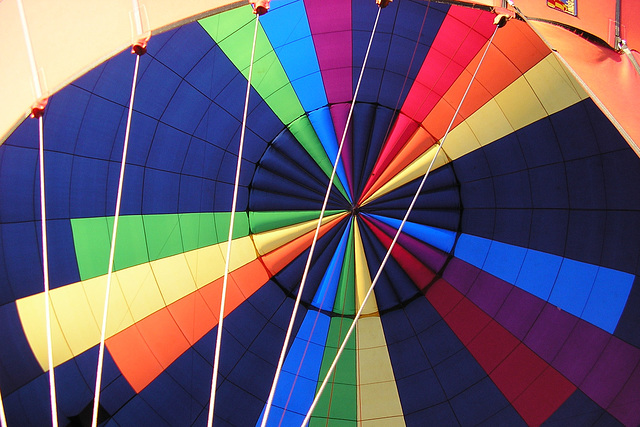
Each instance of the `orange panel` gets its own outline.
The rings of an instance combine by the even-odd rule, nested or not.
[[[214,314],[205,301],[199,290],[171,304],[168,308],[171,314],[187,339],[190,345],[194,344],[211,329],[209,325],[217,324],[217,317],[218,311]]]
[[[164,308],[142,320],[136,324],[141,335],[160,364],[165,368],[167,367],[188,348],[189,344],[186,338],[182,333],[175,320],[168,309]],[[171,346],[166,344],[171,342]]]

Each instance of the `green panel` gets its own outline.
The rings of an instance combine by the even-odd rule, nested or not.
[[[327,421],[332,425],[346,425],[355,426],[357,421],[357,383],[355,335],[352,335],[348,341],[331,379],[327,385],[314,411],[310,424],[312,426],[326,425]],[[332,317],[319,376],[318,389],[327,372],[348,329],[352,323],[352,319],[336,317]]]
[[[185,252],[219,243],[218,242],[213,213],[185,213],[179,215],[180,226],[182,237],[182,244]]]
[[[336,294],[333,311],[345,315],[355,315],[355,266],[354,243],[353,239],[354,231],[354,224],[352,220],[343,263]]]
[[[315,211],[282,211],[260,212],[249,212],[249,219],[251,231],[254,234],[308,221],[318,219],[320,214],[319,210]],[[325,213],[325,217],[342,212],[341,210],[327,210]]]
[[[174,214],[159,214],[157,215],[144,215],[143,219],[146,238],[150,259],[154,260],[171,256],[184,252],[182,242],[179,217]]]
[[[226,212],[216,212],[214,215],[215,226],[217,231],[217,242],[224,242],[228,240],[230,220],[230,213]],[[247,212],[236,212],[234,219],[233,239],[246,236],[249,234],[249,221]]]

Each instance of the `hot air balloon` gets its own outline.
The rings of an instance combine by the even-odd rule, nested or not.
[[[566,0],[496,2],[395,0],[382,9],[372,0],[275,0],[259,19],[247,2],[195,1],[179,5],[152,0],[83,5],[7,0],[0,3],[0,45],[2,94],[0,109],[0,404],[9,426],[51,425],[54,411],[60,425],[89,425],[95,405],[100,426],[207,425],[214,360],[219,360],[213,425],[302,425],[325,375],[329,380],[310,415],[310,425],[640,425],[640,151],[640,73],[637,61],[639,5],[626,0],[591,3]],[[43,253],[39,142],[43,140],[47,254]],[[218,359],[215,355],[223,282],[228,284]],[[117,197],[124,141],[129,141],[121,197]],[[94,396],[99,355],[104,354],[99,400]],[[105,328],[101,328],[107,283],[111,284]],[[49,298],[50,336],[46,338],[46,294]],[[111,264],[110,255],[115,220],[119,224]],[[144,43],[133,56],[129,46],[141,37]],[[53,367],[56,398],[50,398]],[[270,394],[280,359],[279,381]]]

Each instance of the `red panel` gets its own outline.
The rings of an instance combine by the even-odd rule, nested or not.
[[[444,280],[440,279],[433,284],[427,291],[426,296],[429,301],[442,317],[445,317],[459,302],[464,296],[456,290],[448,283]]]
[[[515,400],[549,365],[522,343],[492,372],[491,377],[498,386],[508,400],[513,403]]]
[[[492,372],[515,348],[519,343],[518,339],[495,321],[491,320],[488,325],[466,346],[472,354],[483,354],[477,360],[486,372]]]

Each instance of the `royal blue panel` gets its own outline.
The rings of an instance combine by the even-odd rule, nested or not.
[[[142,199],[143,214],[151,214],[178,213],[178,197],[180,178],[179,174],[155,170],[156,169],[145,169],[144,184]]]
[[[246,93],[247,80],[241,73],[236,70],[234,78],[229,83],[226,87],[222,88],[221,92],[215,96],[214,101],[233,116],[234,116],[239,123],[241,123],[244,111],[245,103],[245,97],[236,95]],[[251,111],[264,101],[252,86],[250,91],[248,111]],[[222,72],[222,69],[215,74],[213,78],[220,72]]]
[[[458,239],[454,253],[456,257],[479,268],[482,268],[486,259],[491,245],[491,241],[475,236],[467,234],[461,234]]]
[[[242,157],[247,161],[253,163],[259,162],[268,146],[267,141],[270,141],[282,130],[280,121],[275,119],[276,116],[265,114],[261,111],[256,114],[255,119],[262,118],[265,123],[259,123],[256,125],[261,127],[257,129],[259,130],[267,129],[270,132],[260,132],[258,135],[248,128],[245,133],[245,137]],[[237,146],[232,144],[232,147],[236,146],[239,148],[239,137]],[[267,105],[263,103],[259,105],[263,107]],[[254,120],[253,115],[249,120]],[[273,120],[268,122],[268,120],[273,117]],[[267,138],[272,137],[269,139],[265,139],[265,134]],[[235,152],[239,152],[236,147]]]
[[[239,72],[228,58],[218,46],[214,46],[206,55],[202,57],[199,61],[189,72],[185,77],[185,80],[190,83],[197,89],[211,99],[216,98],[219,93],[234,79]],[[246,93],[246,80],[245,78],[244,89],[237,93]],[[243,103],[244,97],[237,102]]]
[[[634,281],[636,277],[629,274],[601,267],[598,271],[594,284],[581,317],[591,323],[599,326],[610,333],[614,331],[622,313]]]
[[[549,299],[550,294],[562,263],[562,258],[542,252],[532,250],[528,250],[526,254],[518,277],[515,283],[515,285],[545,301]]]
[[[133,76],[136,60],[136,56],[130,53],[130,49],[125,49],[120,53],[111,58],[105,65],[92,91],[96,96],[92,96],[92,102],[97,99],[110,100],[109,103],[115,103],[112,105],[124,106],[129,104]],[[152,61],[152,57],[142,56],[140,59],[140,69],[145,70],[148,63]]]
[[[138,215],[142,214],[142,199],[144,179],[144,168],[139,166],[128,164],[125,169],[125,177],[123,185],[123,191],[121,203],[121,215]],[[109,202],[112,207],[110,212],[106,212],[108,216],[113,216],[115,212],[115,198],[118,196],[116,190],[107,194]],[[110,171],[111,179],[118,179],[119,175],[120,165],[115,163],[110,163]]]
[[[214,182],[187,175],[182,175],[180,180],[179,201],[178,209],[180,213],[193,212],[210,212],[212,209],[212,205]]]
[[[486,420],[490,418],[494,421],[492,425],[527,426],[519,415],[514,411],[502,411],[511,405],[487,376],[484,379],[451,399],[450,403],[461,425],[473,425],[479,420]]]
[[[174,426],[182,424],[189,425],[195,420],[197,416],[204,407],[192,399],[190,395],[167,373],[163,372],[143,390],[138,395],[168,424]]]
[[[446,252],[450,252],[455,241],[456,233],[451,231],[432,227],[425,225],[407,221],[403,227],[403,232],[421,241]],[[398,229],[402,222],[401,220],[375,215],[370,215],[373,217],[396,229]]]
[[[80,128],[74,155],[79,156],[84,156],[102,159],[109,159],[114,143],[119,142],[121,148],[122,141],[116,141],[120,126],[125,116],[126,118],[125,108],[121,105],[117,105],[113,101],[101,98],[97,96],[91,96],[84,115],[84,119]],[[124,105],[128,105],[127,101]]]
[[[317,135],[320,140],[327,155],[333,166],[337,155],[340,141],[336,138],[342,139],[342,135],[338,135],[336,136],[331,115],[329,109],[325,107],[307,114]],[[341,160],[336,169],[336,176],[343,185],[348,196],[352,198],[347,183],[348,183],[345,171],[344,163]]]
[[[570,425],[581,426],[622,426],[622,424],[578,389],[541,425],[548,427],[562,427]]]
[[[20,147],[9,146],[8,142],[0,147],[1,156],[0,161],[0,221],[5,222],[27,221],[34,219],[36,211],[40,208],[39,198],[39,176],[34,173],[38,166],[38,151]]]
[[[119,411],[113,415],[113,419],[120,427],[131,426],[149,425],[158,426],[165,426],[170,427],[171,425],[155,411],[148,404],[140,395],[136,395]]]
[[[311,111],[326,105],[327,101],[319,66],[314,47],[303,1],[299,0],[282,5],[274,4],[269,14],[265,15],[260,21],[305,111]],[[282,22],[296,23],[295,25],[281,26]]]
[[[0,306],[0,324],[2,324],[2,328],[0,328],[0,341],[2,344],[0,347],[0,356],[3,361],[2,369],[0,369],[0,386],[4,397],[15,391],[16,389],[42,373],[40,366],[34,357],[29,344],[23,332],[22,327],[15,304],[11,303]]]
[[[75,156],[73,160],[70,187],[70,216],[74,218],[104,216],[113,215],[114,207],[106,205],[106,196],[108,192],[114,194],[117,192],[117,177],[112,187],[106,187],[107,178],[109,170],[109,162],[85,157]]]
[[[508,245],[496,241],[492,241],[483,268],[487,272],[497,277],[510,283],[514,283],[517,278],[527,250],[525,248]]]
[[[345,252],[350,231],[351,220],[349,220],[336,249],[333,253],[332,259],[326,269],[312,302],[314,306],[323,310],[332,311],[338,286],[343,264],[346,262],[345,257]]]
[[[206,177],[210,179],[214,179],[212,171],[216,171],[220,166],[223,151],[220,148],[196,137],[191,138],[181,172],[181,173],[198,177]]]
[[[180,76],[186,75],[215,44],[207,32],[197,23],[193,23],[180,27],[174,31],[170,32],[168,40],[156,51],[152,49],[156,43],[156,37],[154,34],[154,40],[149,43],[149,54],[159,61],[166,64],[170,64],[173,71]],[[185,46],[190,47],[185,50]]]
[[[75,146],[75,142],[78,135],[78,130],[84,118],[85,108],[90,98],[90,93],[77,87],[70,85],[55,94],[55,96],[50,98],[47,106],[44,123],[44,138],[45,150],[49,150],[66,153],[73,153]],[[35,123],[33,136],[29,136],[31,142],[36,146],[38,142],[37,120],[29,120],[19,127],[24,127],[28,122]]]
[[[640,312],[636,308],[640,302],[640,280],[636,277],[628,298],[626,306],[615,330],[615,335],[624,340],[637,347],[640,347],[640,334],[636,333],[640,330]]]
[[[47,222],[47,232],[48,244],[56,249],[48,251],[50,288],[54,288],[76,282],[81,281],[77,263],[70,220],[51,220]]]
[[[206,112],[211,101],[187,82],[183,81],[180,85],[167,105],[160,119],[169,125],[189,134],[192,134]]]
[[[178,88],[181,82],[181,77],[167,67],[167,65],[154,60],[149,65],[144,72],[139,74],[134,103],[134,110],[156,119],[160,117]],[[137,120],[132,119],[132,128],[137,127]],[[132,83],[128,83],[129,89]],[[157,83],[162,81],[162,85]],[[128,105],[128,101],[124,105]]]
[[[48,219],[63,218],[69,218],[69,184],[71,175],[72,159],[71,155],[53,152],[45,152],[45,178],[46,214]],[[35,194],[39,199],[40,191],[38,187]],[[36,179],[40,181],[40,176],[38,171]],[[36,214],[36,218],[40,218],[40,214]],[[39,203],[37,203],[39,209]]]
[[[576,316],[581,317],[584,308],[594,283],[598,270],[597,266],[585,264],[569,259],[565,258],[562,263],[550,297],[549,302]]]
[[[190,139],[189,135],[173,127],[167,125],[159,122],[145,166],[149,168],[153,168],[173,172],[180,172],[183,167],[184,162],[189,145]]]
[[[7,275],[13,291],[13,296],[17,299],[44,291],[43,278],[41,259],[40,232],[39,223],[33,222],[2,224],[0,226],[5,257],[4,261]]]

